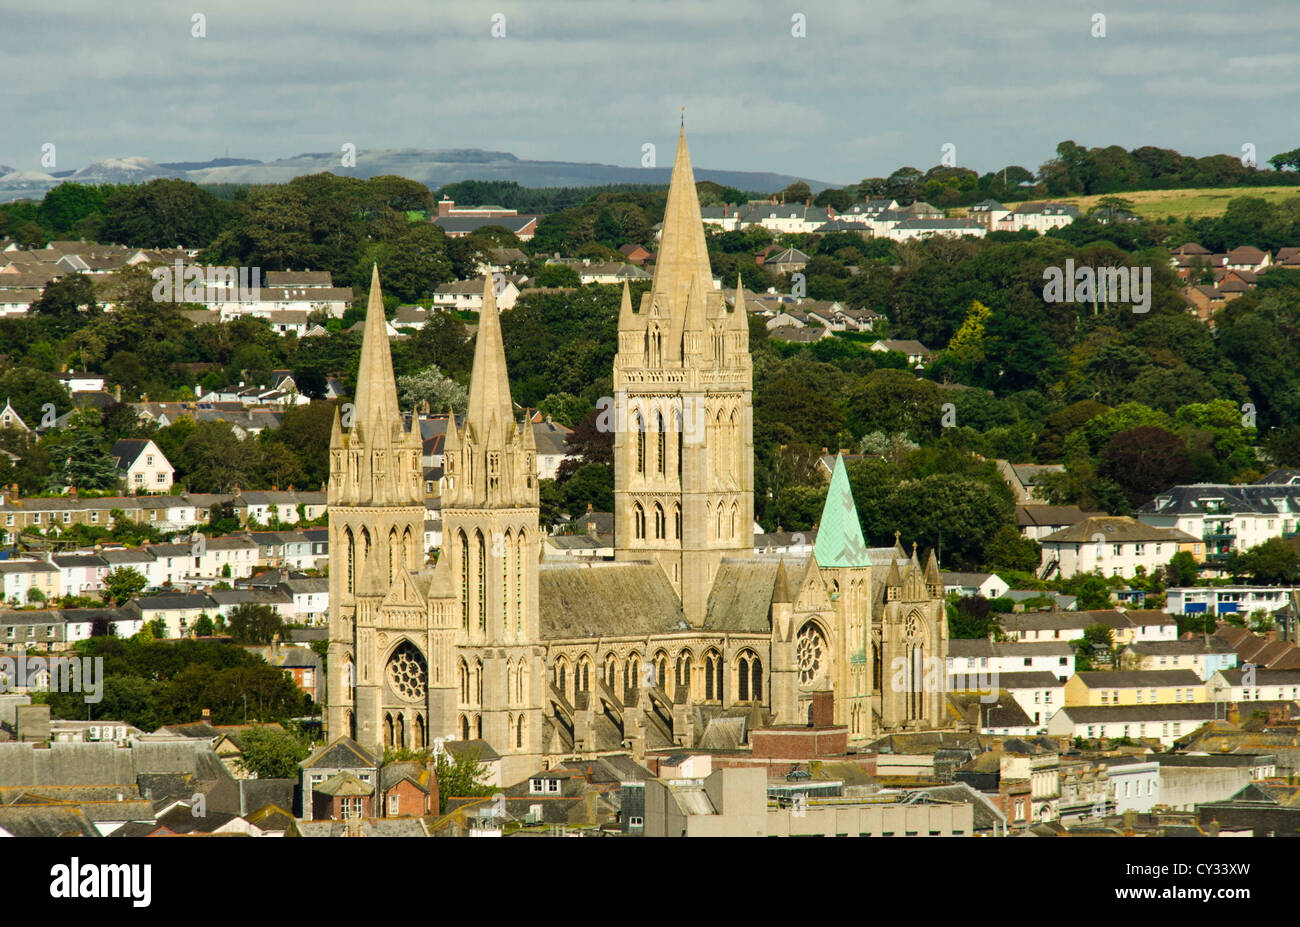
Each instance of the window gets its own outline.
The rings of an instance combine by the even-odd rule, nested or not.
[[[156,476],[156,481],[159,483],[166,483],[166,474],[163,472],[159,472]]]
[[[553,793],[560,791],[560,785],[559,780],[552,779],[546,780],[547,784],[547,791]]]
[[[153,467],[154,463],[154,455],[147,455],[146,460],[147,466]]]
[[[134,474],[134,482],[137,484],[143,484],[143,474],[139,472]]]
[[[643,818],[639,816],[630,816],[628,821],[629,827],[642,827],[644,823]]]

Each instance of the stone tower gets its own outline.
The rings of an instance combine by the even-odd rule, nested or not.
[[[541,743],[541,714],[544,668],[539,640],[538,569],[540,550],[537,450],[531,425],[516,420],[508,380],[502,336],[491,278],[485,278],[483,304],[476,341],[468,408],[462,428],[449,416],[445,447],[445,487],[443,497],[444,555],[456,589],[459,608],[459,737],[486,739],[508,758],[539,754]]]
[[[331,555],[328,725],[332,736],[348,734],[366,746],[427,736],[430,726],[428,664],[430,641],[424,620],[391,620],[383,614],[383,603],[399,579],[417,572],[423,564],[424,497],[419,433],[406,431],[398,404],[377,265],[373,271],[354,403],[335,410],[330,446],[330,477],[327,490]],[[408,685],[395,687],[386,680],[389,663]]]
[[[619,343],[613,373],[616,402],[614,503],[616,560],[657,560],[679,595],[688,622],[703,625],[710,587],[723,557],[752,556],[753,493],[752,368],[748,345],[748,322],[739,286],[735,308],[729,312],[722,293],[714,287],[684,129],[679,136],[652,285],[635,313],[625,284],[619,322]]]
[[[874,682],[869,657],[871,638],[872,566],[842,455],[837,455],[815,542],[813,555],[829,593],[835,613],[835,657],[832,683],[837,694],[834,707],[836,724],[848,725],[851,739],[863,739],[871,733],[871,695]]]

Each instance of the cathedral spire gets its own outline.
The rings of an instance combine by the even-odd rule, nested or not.
[[[651,300],[676,315],[682,312],[688,294],[694,284],[701,296],[713,290],[713,284],[700,207],[683,126],[680,132],[663,221],[659,252],[656,258]]]
[[[475,350],[468,405],[467,422],[482,441],[495,419],[498,436],[508,440],[514,425],[514,415],[497,306],[491,276],[485,276],[483,303],[475,345]]]
[[[395,422],[400,422],[400,415],[378,269],[375,263],[372,274],[355,398],[354,424],[362,425],[362,432],[369,441],[389,434]]]
[[[814,555],[818,565],[824,568],[845,567],[866,567],[871,565],[842,454],[837,456],[814,547]]]

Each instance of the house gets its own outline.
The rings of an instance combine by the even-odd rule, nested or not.
[[[1085,512],[1076,506],[1060,506],[1040,504],[1016,504],[1017,525],[1023,537],[1038,540],[1054,532],[1079,523],[1090,517],[1105,514],[1098,512]]]
[[[359,804],[363,817],[370,817],[368,796],[372,796],[379,781],[379,763],[376,757],[351,738],[345,736],[319,747],[300,764],[302,805],[304,818],[315,821],[318,807],[314,793],[327,783],[331,783],[325,790],[320,812],[328,819],[343,812],[343,807],[333,799],[340,798],[367,798],[366,802]],[[349,814],[358,807],[358,803],[349,801],[347,805]]]
[[[970,220],[979,224],[988,230],[993,230],[997,222],[1011,214],[1012,210],[994,199],[986,199],[969,207],[967,216]]]
[[[910,366],[915,367],[922,366],[934,353],[917,340],[904,340],[882,339],[871,344],[870,350],[877,352],[896,352],[905,355]]]
[[[449,238],[460,238],[486,227],[501,227],[512,233],[521,241],[530,241],[536,233],[538,215],[517,215],[477,216],[461,214],[438,215],[432,222],[443,230]]]
[[[1065,702],[1063,676],[1048,670],[998,672],[992,678],[992,688],[1001,693],[1009,694],[1023,711],[1032,730],[1027,733],[1035,733],[1044,728],[1048,720]],[[979,691],[979,685],[972,685],[972,676],[957,675],[949,678],[949,691]],[[1007,722],[992,724],[997,719],[996,713],[980,717],[982,726],[996,728],[998,733],[1011,733]]]
[[[1129,610],[1117,608],[1108,610],[1023,612],[999,617],[1004,632],[1017,640],[1029,642],[1056,640],[1066,641],[1080,639],[1087,628],[1099,624],[1111,629],[1114,644],[1119,648],[1135,640],[1172,640],[1177,638],[1177,623],[1174,617],[1162,611],[1152,610]]]
[[[0,429],[10,429],[26,433],[32,431],[30,429],[12,406],[11,402],[7,399],[4,408],[0,410]]]
[[[60,567],[42,560],[12,559],[0,561],[0,601],[20,606],[30,604],[40,604],[63,596]]]
[[[809,259],[808,255],[795,248],[788,248],[766,259],[762,264],[765,269],[778,274],[788,274],[801,271],[806,267]]]
[[[1013,492],[1017,505],[1029,505],[1045,502],[1037,486],[1043,476],[1051,474],[1063,474],[1065,470],[1064,464],[1013,464],[1004,459],[998,459],[994,462],[1000,474]],[[1064,510],[1056,513],[1039,513],[1046,515],[1065,515],[1072,507],[1051,507]],[[1077,524],[1076,520],[1064,522],[1062,526]]]
[[[1229,270],[1262,271],[1273,264],[1270,253],[1252,246],[1239,246],[1230,250],[1227,254],[1224,266]]]
[[[1206,554],[1197,561],[1220,561],[1233,552],[1243,552],[1272,538],[1287,538],[1300,532],[1300,486],[1293,483],[1268,483],[1262,481],[1251,484],[1197,484],[1176,486],[1157,495],[1137,509],[1136,516],[1142,523],[1163,528],[1177,529],[1204,541]]]
[[[1211,676],[1205,687],[1208,701],[1238,703],[1244,708],[1248,702],[1275,701],[1300,702],[1300,668],[1286,669],[1266,669],[1250,664],[1230,669],[1222,669]]]
[[[814,343],[823,339],[835,337],[830,330],[820,326],[810,326],[803,328],[799,328],[789,325],[779,325],[769,330],[769,338],[789,343],[805,344]]]
[[[1174,614],[1240,615],[1249,616],[1258,611],[1275,612],[1288,604],[1294,590],[1300,587],[1281,586],[1217,585],[1215,586],[1171,587],[1166,590],[1166,610]]]
[[[911,218],[898,221],[885,231],[885,237],[895,241],[904,241],[931,238],[936,236],[984,238],[990,229],[972,219],[949,219],[937,218]]]
[[[127,608],[135,612],[144,623],[160,620],[165,624],[165,638],[175,639],[185,637],[189,630],[201,615],[216,613],[216,604],[205,594],[163,593],[136,598],[127,603]]]
[[[1072,223],[1079,217],[1079,209],[1072,205],[1047,202],[1029,202],[1018,205],[1011,214],[995,222],[995,230],[1016,231],[1031,229],[1041,234],[1055,228],[1063,227]]]
[[[477,313],[482,310],[486,277],[440,284],[434,291],[433,302],[434,308],[443,311],[452,310]],[[520,294],[519,286],[512,279],[506,279],[499,292],[495,292],[496,304],[500,310],[512,309]]]
[[[438,815],[439,811],[439,792],[437,779],[432,767],[409,761],[391,762],[380,770],[381,811],[385,817]]]
[[[118,439],[111,448],[110,454],[128,491],[144,491],[154,493],[168,493],[173,485],[174,468],[154,442],[149,439]]]
[[[1235,667],[1239,661],[1237,655],[1224,639],[1213,636],[1194,636],[1171,641],[1135,641],[1128,644],[1121,654],[1124,662],[1134,664],[1133,668],[1142,671],[1153,671],[1171,669],[1186,669],[1196,673],[1203,682],[1221,670]]]
[[[987,573],[940,572],[946,596],[955,593],[964,597],[981,596],[988,599],[998,598],[1008,591],[1011,586],[995,574]]]
[[[1161,670],[1113,671],[1080,671],[1065,683],[1065,705],[1070,706],[1124,706],[1162,704],[1175,704],[1207,701],[1204,680],[1195,672],[1188,669],[1166,669]]]
[[[19,610],[15,611],[0,611],[0,648],[10,651],[17,649],[64,650],[68,644],[66,618],[56,610]]]
[[[1015,673],[1049,673],[1061,683],[1074,674],[1075,650],[1069,643],[1070,638],[1029,642],[994,642],[986,638],[962,639],[950,639],[945,669],[948,678],[962,677],[972,681],[966,688],[982,688],[981,682],[991,680],[995,686],[1003,675]]]
[[[1129,517],[1095,516],[1047,535],[1039,541],[1042,548],[1040,576],[1045,580],[1055,574],[1067,579],[1079,573],[1097,572],[1103,575],[1133,576],[1140,565],[1149,575],[1168,563],[1177,552],[1188,551],[1199,561],[1203,559],[1204,540],[1178,528],[1156,527]]]
[[[1049,735],[1090,740],[1131,738],[1149,738],[1159,740],[1165,747],[1172,747],[1175,741],[1215,718],[1215,705],[1203,700],[1196,702],[1145,704],[1141,705],[1071,706],[1061,708],[1049,721],[1047,727]]]

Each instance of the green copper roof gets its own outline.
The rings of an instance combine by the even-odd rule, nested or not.
[[[814,547],[814,556],[819,566],[825,568],[867,567],[871,565],[842,455],[837,456]]]

